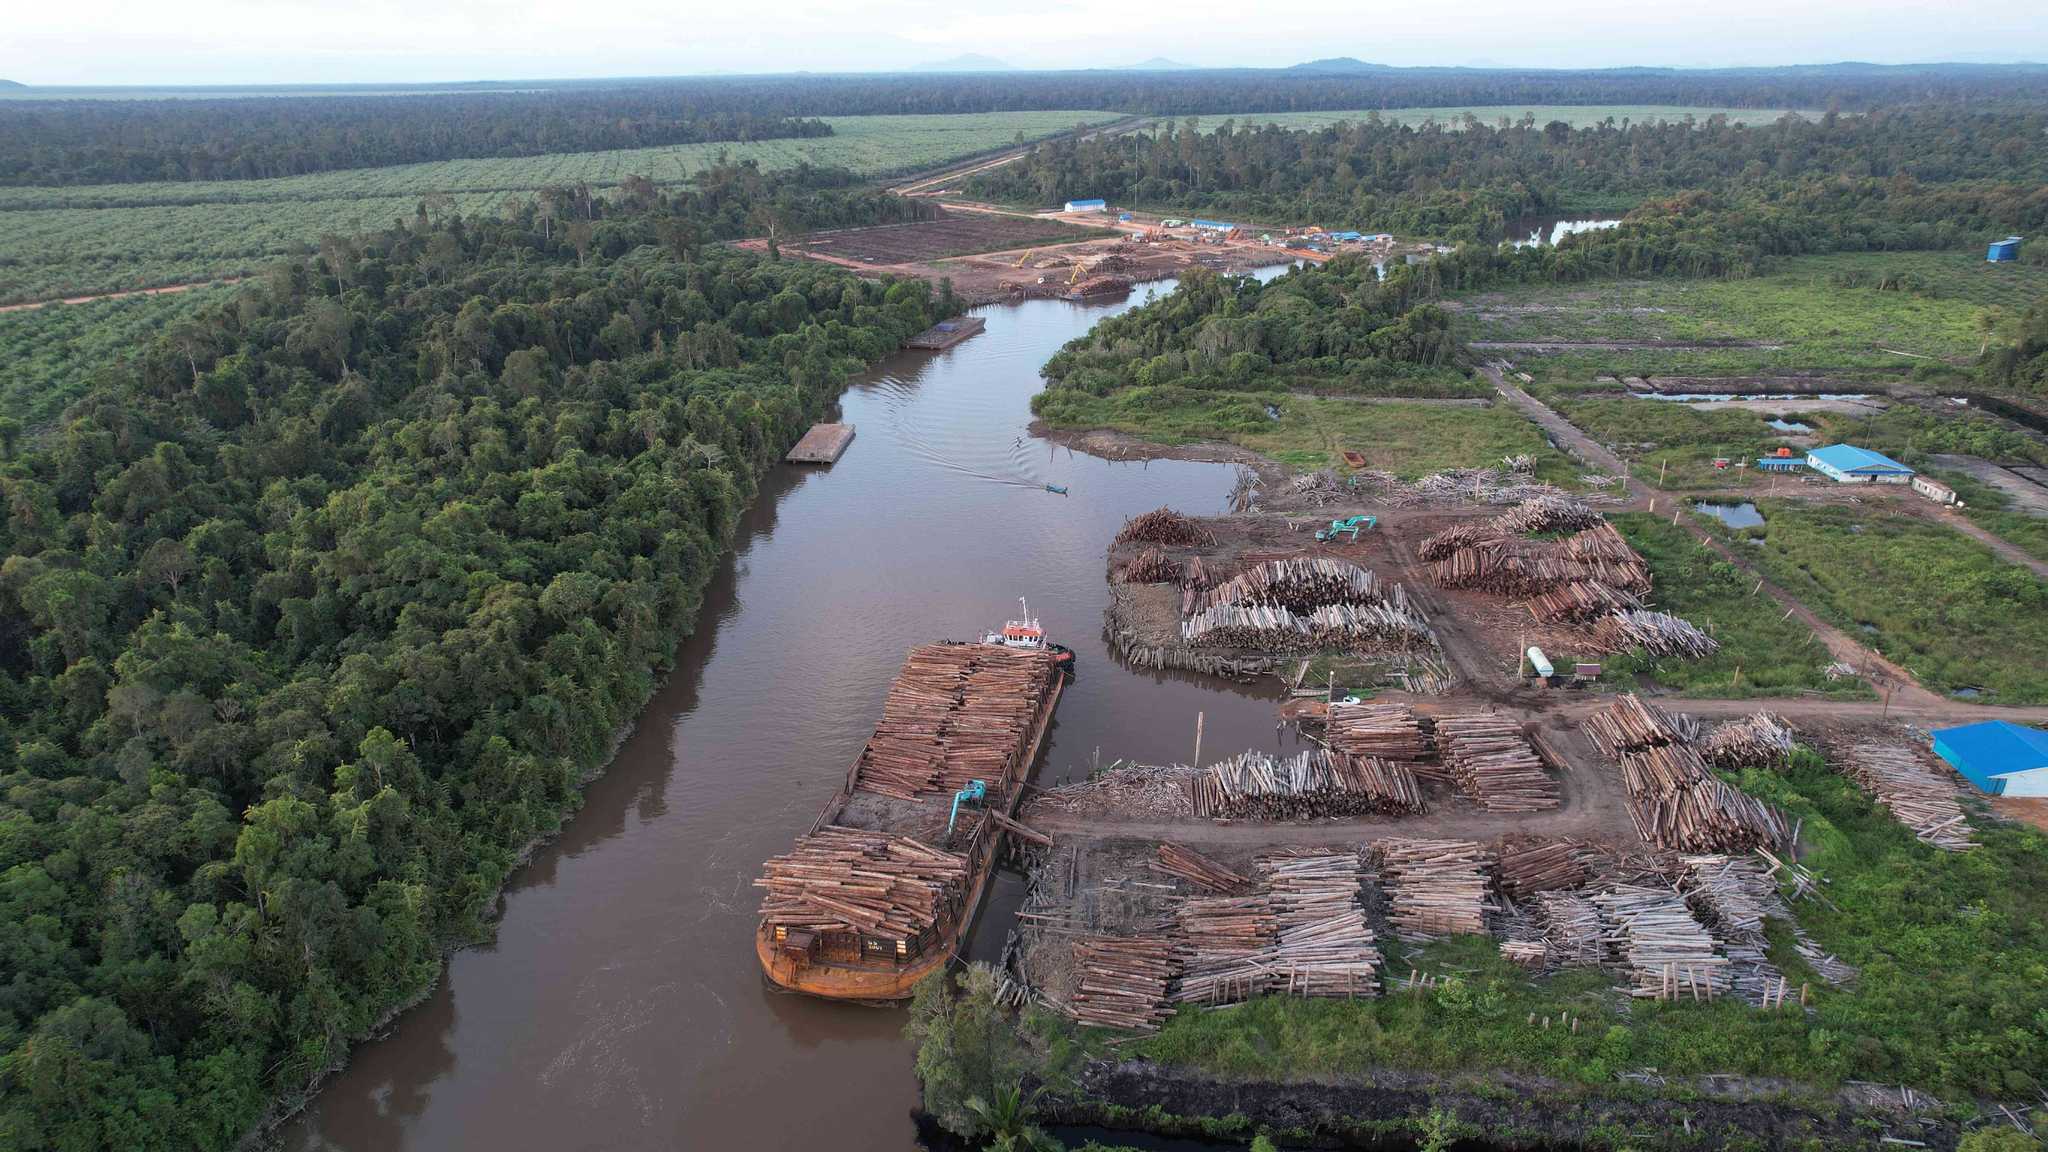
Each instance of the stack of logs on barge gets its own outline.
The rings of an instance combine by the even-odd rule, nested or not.
[[[912,650],[884,705],[882,719],[838,791],[790,853],[769,860],[755,885],[765,890],[756,950],[767,976],[779,986],[830,998],[884,1000],[907,998],[919,978],[945,964],[971,926],[1002,835],[1045,736],[1064,681],[1053,653],[987,644],[931,644]],[[963,808],[957,826],[948,828],[954,793],[979,780],[987,790],[978,808]]]

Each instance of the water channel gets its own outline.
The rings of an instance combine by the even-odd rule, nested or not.
[[[284,1135],[291,1150],[812,1148],[898,1152],[911,1146],[914,1082],[902,1011],[821,1003],[768,990],[752,953],[758,867],[807,827],[863,743],[906,648],[937,638],[966,638],[1014,613],[1019,595],[1078,656],[1079,678],[1062,699],[1038,781],[1084,776],[1093,759],[1187,760],[1199,711],[1207,751],[1278,747],[1272,697],[1194,677],[1129,673],[1111,662],[1100,637],[1106,547],[1125,518],[1167,503],[1190,513],[1220,512],[1235,475],[1229,466],[1184,462],[1110,462],[1054,447],[1025,433],[1040,366],[1060,345],[1171,282],[1110,305],[1036,301],[982,310],[988,330],[948,352],[900,354],[855,381],[841,407],[858,432],[844,459],[827,471],[781,466],[768,476],[672,675],[559,840],[543,848],[508,885],[494,942],[455,953],[443,983],[381,1039],[362,1045]],[[969,950],[990,958],[1002,948],[1015,882],[999,885]]]

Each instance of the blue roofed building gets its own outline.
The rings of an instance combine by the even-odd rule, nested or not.
[[[1236,226],[1228,222],[1199,219],[1191,220],[1191,225],[1195,228],[1208,231],[1217,231],[1226,232],[1234,230]]]
[[[1814,450],[1807,455],[1806,462],[1809,467],[1839,482],[1907,484],[1914,475],[1914,470],[1879,453],[1851,445],[1837,444]]]
[[[2018,261],[2022,237],[2012,236],[2003,240],[1992,242],[1987,248],[1987,262],[2003,262]]]
[[[1065,201],[1063,210],[1068,213],[1106,211],[1106,200],[1098,198],[1094,199],[1074,200]]]
[[[2018,797],[2048,797],[2048,732],[2003,721],[1984,722],[1933,731],[1933,750],[1980,790],[1989,794]]]

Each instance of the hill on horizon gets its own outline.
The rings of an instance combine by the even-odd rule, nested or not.
[[[1394,71],[1393,66],[1365,62],[1353,57],[1346,56],[1312,60],[1291,66],[1288,71],[1335,72],[1375,72]]]

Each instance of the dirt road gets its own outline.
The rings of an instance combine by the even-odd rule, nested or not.
[[[103,300],[182,293],[198,288],[216,285],[229,285],[240,283],[245,277],[230,277],[213,279],[141,289],[42,300],[4,305],[0,305],[0,314],[35,309],[57,304],[80,304]]]

